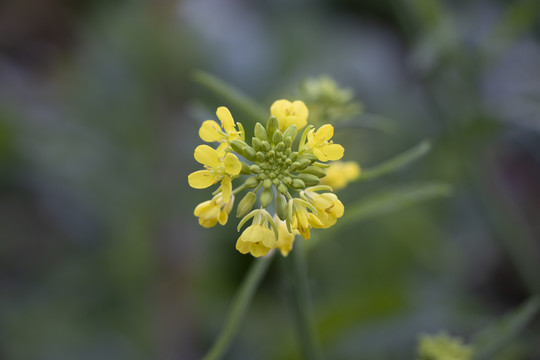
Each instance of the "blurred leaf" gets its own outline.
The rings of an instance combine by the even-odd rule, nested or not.
[[[362,172],[358,180],[360,181],[365,180],[378,178],[379,177],[396,171],[404,167],[417,160],[429,152],[431,148],[431,143],[427,140],[425,140],[414,147],[374,167],[362,170]]]
[[[475,335],[472,342],[475,349],[475,360],[488,359],[492,357],[499,349],[517,335],[536,314],[540,308],[540,297],[534,296],[525,303],[515,310],[505,315],[493,324],[482,330]]]
[[[193,80],[218,96],[226,100],[229,105],[238,107],[238,109],[244,112],[247,117],[251,119],[254,123],[257,121],[264,121],[268,116],[268,112],[253,100],[246,95],[214,76],[203,71],[195,71],[193,75]]]
[[[309,243],[309,248],[322,241],[333,237],[338,230],[345,226],[376,217],[388,214],[416,204],[428,200],[450,195],[452,190],[451,185],[440,183],[422,183],[398,187],[380,192],[366,197],[351,205],[347,205],[344,216],[333,226]]]

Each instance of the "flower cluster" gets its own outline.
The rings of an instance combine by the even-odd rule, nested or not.
[[[341,159],[345,149],[332,141],[334,129],[329,123],[317,129],[308,124],[308,109],[302,101],[277,100],[270,108],[270,116],[265,127],[260,123],[256,123],[250,145],[245,140],[244,126],[234,120],[227,108],[219,107],[216,114],[222,125],[212,120],[204,121],[198,133],[203,141],[219,143],[216,149],[206,145],[196,147],[194,157],[205,168],[189,175],[188,180],[191,187],[201,189],[220,183],[212,199],[198,205],[194,212],[202,226],[211,227],[219,223],[224,226],[233,207],[235,195],[244,190],[248,191],[238,204],[236,215],[240,219],[238,231],[251,219],[251,224],[241,234],[235,246],[239,252],[257,257],[265,255],[272,249],[278,249],[284,257],[291,251],[295,235],[299,234],[309,240],[311,229],[332,227],[344,212],[344,206],[332,191],[332,187],[320,183],[327,175],[328,162]],[[233,190],[232,181],[238,178],[244,182]],[[269,209],[274,209],[275,216],[270,215]],[[258,200],[259,208],[252,210]]]

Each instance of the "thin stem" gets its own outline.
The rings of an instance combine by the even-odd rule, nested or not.
[[[224,355],[238,331],[240,324],[258,286],[266,273],[273,258],[273,251],[266,256],[253,261],[237,293],[230,309],[224,326],[221,332],[206,355],[202,360],[215,360],[220,359]]]
[[[196,71],[193,75],[193,80],[224,99],[230,104],[237,107],[240,110],[244,112],[253,123],[267,118],[267,112],[254,101],[247,96],[211,74],[201,71]]]
[[[298,333],[305,359],[321,360],[323,358],[320,346],[313,315],[313,310],[308,282],[307,267],[305,257],[305,251],[302,241],[296,241],[294,252],[292,250],[293,270],[293,282],[292,291],[294,298],[293,308],[297,326]]]

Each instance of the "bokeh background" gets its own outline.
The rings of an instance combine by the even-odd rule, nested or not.
[[[413,359],[418,335],[444,329],[465,339],[540,290],[540,2],[533,0],[436,1],[432,0],[378,1],[329,0],[303,1],[192,0],[128,1],[8,0],[0,3],[0,359],[199,359],[219,331],[234,294],[252,259],[233,249],[238,235],[233,225],[203,230],[192,213],[194,206],[210,197],[210,191],[189,189],[186,175],[199,167],[193,158],[199,124],[227,101],[193,80],[194,70],[205,70],[252,97],[266,109],[276,98],[295,98],[298,83],[306,77],[328,74],[353,91],[371,117],[373,127],[359,126],[336,132],[336,140],[347,148],[345,160],[356,160],[366,168],[431,138],[433,150],[417,163],[382,179],[355,183],[339,194],[346,206],[397,186],[436,181],[453,186],[452,196],[435,199],[342,228],[308,254],[309,275],[317,326],[324,351],[328,359]],[[283,285],[286,269],[280,259],[274,263],[256,295],[227,359],[298,359],[301,355]],[[498,359],[540,359],[538,318],[494,358]],[[236,120],[247,124],[254,119],[230,105]],[[376,123],[379,116],[391,122],[393,131],[384,131]]]

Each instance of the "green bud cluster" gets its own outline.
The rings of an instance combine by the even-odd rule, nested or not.
[[[248,189],[255,189],[247,193],[238,205],[237,216],[242,217],[249,213],[256,201],[256,193],[262,188],[259,198],[261,206],[265,208],[275,201],[276,213],[280,219],[285,220],[287,213],[287,198],[291,198],[290,191],[300,191],[308,187],[319,185],[320,179],[326,175],[325,170],[326,165],[316,162],[317,158],[312,154],[303,150],[293,151],[293,145],[298,134],[296,125],[291,125],[283,133],[279,129],[278,119],[272,116],[268,120],[266,127],[259,123],[255,124],[254,135],[250,145],[240,140],[233,140],[230,144],[233,150],[254,164],[250,165],[243,163],[241,173],[249,176],[241,187]],[[305,129],[303,139],[307,135],[308,128]]]

